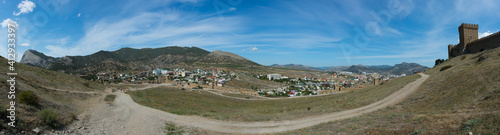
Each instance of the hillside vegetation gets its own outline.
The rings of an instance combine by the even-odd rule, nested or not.
[[[19,74],[16,77],[16,92],[18,95],[16,99],[16,128],[7,127],[6,123],[11,120],[6,119],[9,112],[6,111],[7,105],[11,101],[6,95],[9,91],[9,85],[7,73],[8,71],[7,59],[0,57],[0,62],[2,66],[0,66],[0,92],[3,93],[0,97],[1,107],[0,114],[1,114],[0,123],[4,123],[0,126],[0,130],[4,130],[8,133],[19,133],[22,131],[31,132],[31,130],[37,127],[41,129],[61,128],[70,123],[76,116],[80,112],[84,109],[84,101],[100,95],[101,94],[86,94],[82,92],[99,92],[104,90],[104,87],[95,83],[79,78],[62,73],[43,69],[18,63],[15,64],[16,72]],[[67,92],[69,91],[77,91],[75,92]]]
[[[284,134],[327,134],[336,133],[359,134],[466,134],[470,132],[474,134],[500,134],[500,48],[488,50],[474,54],[463,55],[451,59],[423,73],[430,75],[427,81],[422,84],[417,92],[409,96],[408,99],[392,107],[387,108],[368,115],[364,115],[356,118],[333,122],[323,124],[309,128],[291,132]]]

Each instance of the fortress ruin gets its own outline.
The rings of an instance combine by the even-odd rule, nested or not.
[[[453,44],[448,45],[448,52],[450,60],[452,58],[463,54],[467,54],[479,52],[489,49],[492,49],[500,46],[500,32],[495,33],[485,37],[478,39],[478,25],[476,24],[472,24],[462,23],[458,28],[460,40],[460,43],[456,45],[451,45]]]

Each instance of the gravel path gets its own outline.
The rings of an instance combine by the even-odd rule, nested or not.
[[[178,125],[211,131],[226,133],[246,133],[250,134],[263,133],[272,133],[290,131],[312,126],[326,122],[345,119],[358,116],[367,113],[375,111],[398,103],[416,90],[429,76],[424,74],[420,73],[422,77],[413,82],[408,84],[403,88],[396,92],[381,100],[366,106],[354,109],[322,115],[282,121],[246,122],[226,121],[210,119],[199,116],[190,116],[178,115],[143,106],[135,103],[129,95],[123,93],[117,92],[117,97],[115,101],[115,105],[102,104],[93,108],[91,112],[85,113],[80,116],[80,121],[76,122],[71,130],[63,132],[73,134],[165,134],[163,130],[166,121]]]

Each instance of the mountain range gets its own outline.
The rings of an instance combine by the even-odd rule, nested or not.
[[[269,66],[272,67],[283,68],[294,69],[304,70],[323,71],[346,71],[358,73],[363,72],[375,72],[383,74],[392,74],[396,75],[403,74],[412,74],[415,72],[420,72],[425,70],[429,68],[428,67],[420,65],[416,63],[408,63],[404,62],[400,64],[395,64],[394,66],[386,65],[363,65],[361,64],[349,66],[344,66],[322,67],[313,67],[302,65],[290,64],[282,65],[274,64]]]
[[[211,52],[195,47],[174,47],[152,48],[135,49],[131,48],[123,48],[116,51],[100,51],[90,55],[84,56],[66,56],[58,58],[48,56],[35,50],[27,50],[24,54],[20,62],[26,64],[51,70],[69,73],[81,73],[114,72],[147,71],[157,68],[178,67],[228,67],[232,68],[262,66],[245,58],[229,52],[225,52],[218,50]]]
[[[54,57],[48,56],[35,50],[27,50],[22,57],[21,62],[30,65],[46,69],[68,73],[77,73],[82,74],[104,72],[121,72],[148,71],[157,68],[175,68],[179,67],[194,68],[219,68],[217,67],[254,69],[257,67],[265,67],[261,65],[241,56],[229,52],[225,52],[218,50],[211,52],[195,47],[180,47],[175,46],[171,47],[134,49],[135,48],[124,48],[114,51],[100,51],[90,55],[82,56],[74,56]],[[411,74],[418,71],[422,71],[429,68],[415,63],[406,63],[404,62],[393,66],[385,65],[367,66],[359,64],[360,65],[327,67],[312,67],[304,65],[289,64],[285,65],[281,65],[275,64],[268,67],[271,67],[303,70],[322,71],[339,71],[362,72],[373,72],[391,74]]]

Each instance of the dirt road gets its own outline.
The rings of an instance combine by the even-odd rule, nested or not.
[[[302,118],[293,120],[277,121],[253,122],[246,122],[226,121],[210,119],[199,116],[186,116],[173,114],[140,105],[134,102],[129,95],[118,92],[117,97],[115,101],[115,105],[108,105],[104,104],[96,107],[90,112],[84,114],[85,118],[80,118],[81,120],[74,125],[74,129],[69,131],[72,134],[164,134],[163,130],[166,122],[174,123],[178,125],[197,128],[205,130],[227,133],[246,133],[250,134],[263,133],[272,133],[288,131],[304,128],[331,121],[340,120],[358,116],[367,113],[375,111],[398,103],[416,90],[429,76],[424,74],[420,73],[422,77],[413,82],[408,84],[403,88],[381,100],[366,106],[354,109],[322,115]]]

